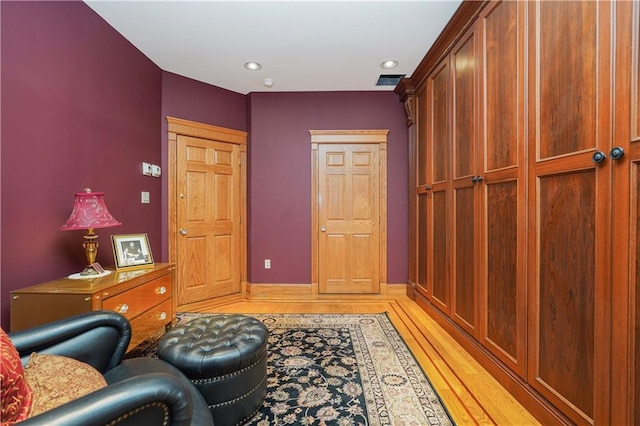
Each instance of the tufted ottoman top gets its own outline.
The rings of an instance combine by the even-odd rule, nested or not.
[[[221,314],[197,318],[184,325],[179,325],[165,334],[158,345],[157,354],[159,358],[170,363],[182,371],[190,380],[217,377],[236,372],[253,364],[266,354],[268,330],[259,320],[248,316],[232,314]]]

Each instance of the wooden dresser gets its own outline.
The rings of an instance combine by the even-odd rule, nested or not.
[[[175,264],[158,263],[149,268],[119,271],[114,271],[110,274],[101,278],[77,280],[65,278],[20,289],[11,292],[10,327],[13,332],[78,314],[96,310],[111,310],[121,313],[130,321],[132,328],[132,337],[129,350],[150,336],[168,325],[175,317],[174,293],[175,285]]]

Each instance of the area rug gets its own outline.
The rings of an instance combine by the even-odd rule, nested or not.
[[[447,410],[419,365],[385,313],[375,314],[246,314],[261,320],[269,330],[267,372],[268,376],[267,395],[262,408],[247,425],[263,426],[284,425],[335,425],[339,426],[400,425],[450,425],[454,424]],[[156,357],[155,351],[160,335],[135,347],[126,357],[143,356]],[[177,325],[207,314],[178,313]]]

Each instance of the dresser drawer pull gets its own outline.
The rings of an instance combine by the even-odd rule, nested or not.
[[[129,307],[127,304],[122,304],[117,308],[117,312],[121,313],[122,314],[126,313],[128,311]]]
[[[165,320],[167,317],[167,316],[166,312],[162,312],[159,316],[160,321],[161,320]]]
[[[156,288],[156,293],[162,295],[166,293],[166,291],[167,291],[165,286],[161,286],[161,287]]]

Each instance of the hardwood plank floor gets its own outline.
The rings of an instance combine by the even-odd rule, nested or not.
[[[375,313],[386,312],[422,367],[458,425],[490,424],[501,425],[540,425],[538,421],[525,409],[448,334],[416,304],[407,297],[387,298],[372,297],[352,300],[336,299],[321,300],[297,299],[273,299],[265,300],[245,299],[220,305],[199,304],[197,312],[220,313],[346,313]]]

